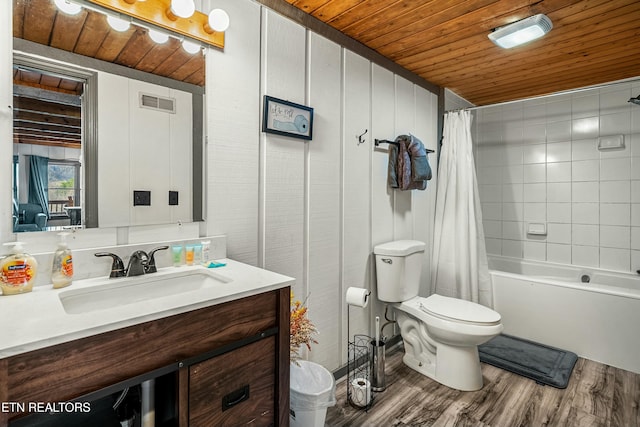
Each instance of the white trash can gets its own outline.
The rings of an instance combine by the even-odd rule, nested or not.
[[[333,375],[327,369],[320,365],[313,362],[303,360],[298,362],[299,366],[291,362],[290,375],[290,427],[324,427],[327,408],[335,405],[336,401],[335,396],[335,381]]]

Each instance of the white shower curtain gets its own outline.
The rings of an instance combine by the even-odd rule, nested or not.
[[[473,301],[493,308],[492,287],[488,267],[484,237],[480,204],[472,148],[470,111],[447,112],[444,119],[443,138],[438,169],[434,236],[432,258],[432,291],[441,295]]]

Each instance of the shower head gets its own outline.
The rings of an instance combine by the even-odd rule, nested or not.
[[[634,98],[631,98],[627,101],[629,102],[638,105],[640,105],[640,95],[638,95],[638,96]]]

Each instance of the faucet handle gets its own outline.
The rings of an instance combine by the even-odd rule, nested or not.
[[[157,270],[154,256],[157,251],[161,250],[165,250],[169,248],[169,246],[161,246],[151,250],[148,255],[149,259],[145,268],[146,273],[152,273],[157,272]]]
[[[123,261],[118,255],[108,252],[100,252],[93,254],[97,257],[112,257],[113,261],[112,263],[111,272],[109,277],[112,278],[125,277],[126,273]]]

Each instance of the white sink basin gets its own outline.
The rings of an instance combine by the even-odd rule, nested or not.
[[[173,296],[203,289],[230,282],[231,279],[223,275],[207,270],[195,268],[173,272],[159,272],[141,276],[126,278],[105,279],[89,287],[60,291],[59,298],[66,313],[71,314],[89,313],[94,311],[108,309],[169,296]]]

